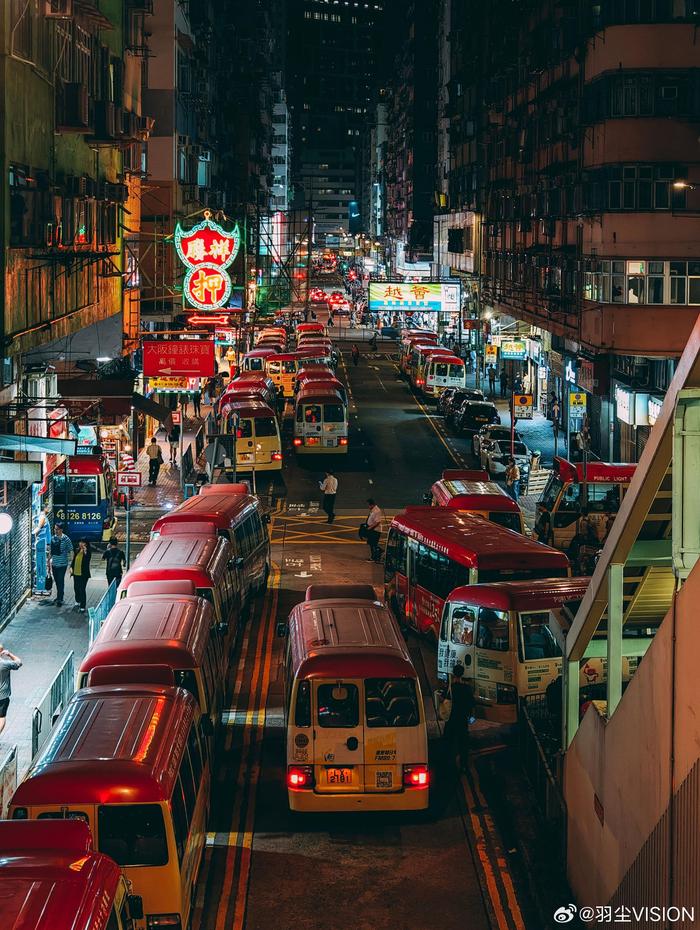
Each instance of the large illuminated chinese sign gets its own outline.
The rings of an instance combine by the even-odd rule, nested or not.
[[[445,284],[430,282],[369,282],[369,308],[371,312],[385,313],[442,312],[457,312],[460,308],[460,285],[456,283]]]
[[[205,211],[204,220],[190,230],[184,230],[178,222],[175,232],[175,243],[178,255],[187,269],[183,287],[185,297],[188,303],[200,310],[214,310],[227,305],[232,291],[232,281],[226,269],[232,264],[240,248],[240,232],[237,223],[232,231],[225,230],[218,224],[211,220],[209,211]]]

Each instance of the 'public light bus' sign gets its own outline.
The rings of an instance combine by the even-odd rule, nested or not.
[[[205,211],[204,220],[190,230],[184,230],[178,222],[175,232],[175,245],[179,257],[187,269],[183,287],[185,297],[188,303],[200,310],[215,310],[226,305],[231,295],[232,287],[231,278],[226,270],[235,259],[240,247],[240,234],[238,223],[230,232],[211,220],[209,211]]]

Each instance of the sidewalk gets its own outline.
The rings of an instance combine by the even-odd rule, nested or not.
[[[148,482],[149,462],[145,449],[141,451],[135,465],[142,477],[142,485],[134,493],[134,503],[136,507],[163,509],[170,508],[182,502],[183,494],[180,485],[180,454],[178,449],[178,464],[170,465],[170,447],[163,429],[156,434],[156,439],[161,449],[164,463],[161,467],[156,486],[152,487]],[[199,471],[197,450],[194,446],[196,433],[200,426],[204,429],[207,414],[211,408],[202,404],[203,416],[199,419],[190,418],[184,431],[182,447],[183,455],[191,447],[195,471]],[[147,446],[152,437],[147,437]]]
[[[13,745],[18,746],[18,780],[22,779],[31,759],[32,721],[33,711],[51,684],[70,651],[74,651],[74,667],[76,671],[88,649],[88,613],[73,612],[71,608],[74,602],[72,581],[68,575],[66,579],[66,605],[60,608],[50,603],[53,597],[31,597],[0,634],[0,641],[23,660],[22,668],[12,673],[11,681],[12,693],[6,726],[0,737],[0,763]],[[94,551],[91,566],[93,575],[87,586],[87,608],[96,606],[107,588],[100,551]]]

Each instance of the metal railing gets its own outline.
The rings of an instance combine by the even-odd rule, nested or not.
[[[102,598],[95,607],[88,608],[89,626],[89,645],[91,647],[104,622],[109,612],[116,602],[117,583],[115,578],[110,584]]]
[[[72,650],[67,656],[52,683],[47,690],[38,705],[34,709],[32,717],[32,760],[48,739],[68,700],[75,690],[74,675],[74,654]]]
[[[0,818],[6,818],[8,808],[11,799],[17,786],[18,776],[18,753],[16,745],[10,749],[0,765]]]

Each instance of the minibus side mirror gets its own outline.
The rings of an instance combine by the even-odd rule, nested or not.
[[[423,503],[426,504],[430,504],[432,500],[432,496],[431,492],[425,492],[423,496]]]
[[[269,512],[265,512],[267,513],[262,514],[262,519],[263,523],[268,524],[271,522],[271,516]]]
[[[132,920],[142,920],[144,917],[143,900],[141,895],[129,894],[127,899],[129,914]]]
[[[288,626],[287,621],[278,621],[276,631],[278,637],[286,637],[288,634]]]
[[[243,567],[245,561],[242,556],[238,556],[231,559],[228,563],[228,567],[232,569],[239,569]]]
[[[213,723],[211,719],[208,715],[203,715],[201,719],[201,729],[202,733],[205,737],[209,737],[213,736],[214,732],[214,727]]]
[[[228,621],[223,621],[218,624],[218,631],[221,636],[227,636],[229,631],[229,625]]]

